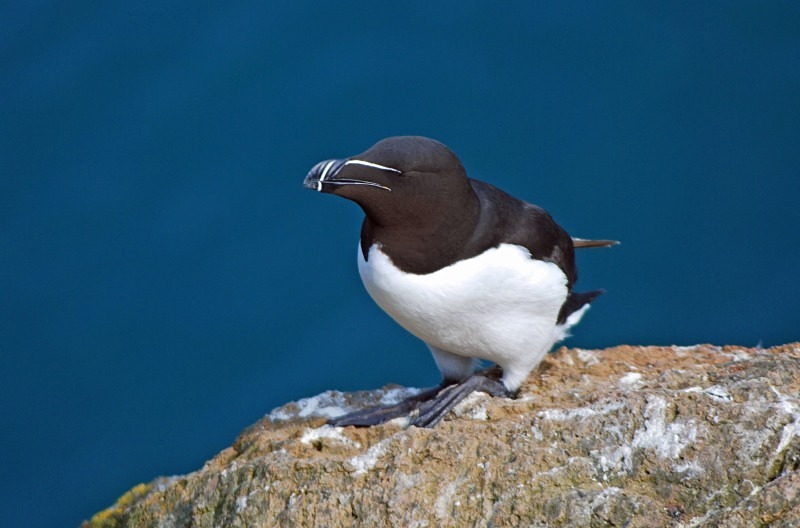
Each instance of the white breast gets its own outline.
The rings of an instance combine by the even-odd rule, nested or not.
[[[564,329],[556,326],[557,315],[568,293],[566,277],[557,265],[531,258],[527,249],[517,245],[503,244],[468,260],[460,261],[433,273],[422,275],[407,273],[398,269],[376,244],[371,247],[366,262],[359,248],[358,266],[361,278],[367,290],[376,303],[403,327],[432,347],[464,357],[485,359],[503,366],[503,382],[512,390],[516,389],[557,340],[564,337]]]

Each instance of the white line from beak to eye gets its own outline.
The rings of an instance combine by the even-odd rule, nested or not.
[[[317,183],[317,190],[319,193],[322,189],[322,183],[326,176],[331,166],[334,164],[335,160],[330,160],[326,165]]]
[[[390,171],[397,173],[403,173],[400,170],[370,162],[356,159],[352,159],[345,162],[345,165],[354,164],[359,165]]]

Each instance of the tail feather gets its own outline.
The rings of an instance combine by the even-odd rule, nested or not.
[[[573,246],[576,248],[586,248],[605,247],[609,247],[617,245],[621,242],[612,240],[595,240],[576,238],[572,237]]]
[[[602,289],[599,289],[581,293],[571,292],[562,306],[558,315],[557,324],[562,325],[567,322],[570,315],[578,311],[586,305],[590,303],[600,295],[606,292]],[[573,324],[577,323],[576,320]]]

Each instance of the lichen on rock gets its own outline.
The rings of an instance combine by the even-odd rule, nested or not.
[[[371,428],[335,428],[324,424],[327,418],[350,410],[406,397],[410,390],[395,387],[349,394],[332,391],[280,407],[242,433],[235,443],[193,473],[137,487],[112,507],[96,515],[83,526],[198,526],[631,526],[799,526],[800,517],[800,342],[764,350],[704,345],[692,347],[620,347],[593,351],[562,348],[549,357],[524,385],[517,400],[474,395],[460,405],[434,430],[410,427],[401,419]]]

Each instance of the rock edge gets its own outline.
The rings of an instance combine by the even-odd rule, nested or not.
[[[189,475],[159,479],[133,488],[113,505],[84,523],[83,527],[404,526],[800,526],[800,342],[767,349],[750,349],[704,345],[689,347],[616,347],[603,350],[559,349],[528,379],[516,401],[473,394],[435,429],[407,428],[403,420],[365,429],[324,426],[325,418],[380,401],[387,403],[407,395],[408,390],[391,386],[377,391],[353,393],[329,392],[282,406],[243,432],[235,443]]]

